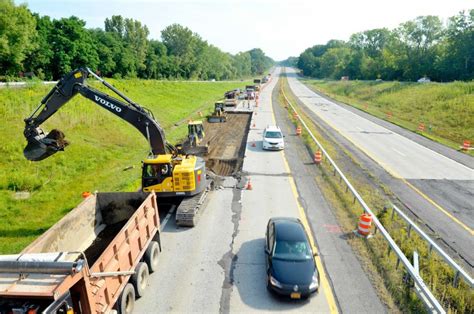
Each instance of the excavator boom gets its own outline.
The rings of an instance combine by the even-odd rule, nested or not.
[[[170,144],[166,142],[163,130],[154,118],[150,111],[133,102],[108,83],[87,68],[82,68],[71,72],[62,78],[48,94],[43,99],[38,107],[31,116],[25,119],[25,126],[24,135],[27,140],[27,145],[24,150],[24,155],[28,160],[35,161],[40,161],[54,154],[59,151],[63,151],[68,144],[62,131],[54,129],[47,135],[39,126],[47,120],[78,93],[102,107],[130,123],[142,133],[150,144],[150,150],[152,155],[165,154],[169,152],[176,154],[176,149]],[[99,80],[107,87],[121,97],[125,102],[119,100],[91,87],[86,84],[86,79],[90,74]]]

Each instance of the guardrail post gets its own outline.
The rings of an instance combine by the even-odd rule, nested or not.
[[[392,207],[392,211],[391,220],[393,221],[395,213],[395,209],[393,208]]]
[[[433,249],[433,245],[431,243],[429,246],[428,259],[431,257],[432,249]]]
[[[456,271],[453,281],[453,285],[456,289],[458,286],[458,281],[460,272],[458,271]]]
[[[396,269],[398,269],[400,262],[400,258],[397,258],[396,267]]]
[[[408,225],[407,237],[410,238],[410,235],[412,227],[411,225]]]

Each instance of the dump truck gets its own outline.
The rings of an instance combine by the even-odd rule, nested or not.
[[[160,233],[160,221],[155,193],[131,192],[117,192],[113,193],[98,193],[90,195],[71,211],[21,252],[15,255],[0,255],[0,313],[30,314],[41,313],[108,313],[115,309],[118,313],[132,313],[135,300],[146,292],[149,273],[157,270],[159,254],[161,250]]]

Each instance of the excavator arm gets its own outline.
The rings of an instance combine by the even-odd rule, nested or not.
[[[59,151],[63,150],[69,144],[65,139],[64,133],[56,129],[47,134],[39,126],[47,120],[78,93],[131,124],[142,133],[150,144],[151,154],[155,155],[164,154],[168,152],[174,154],[178,153],[177,149],[170,144],[166,142],[163,130],[154,118],[152,112],[146,109],[133,102],[128,98],[108,83],[87,68],[82,68],[71,72],[62,78],[56,85],[43,99],[37,109],[33,112],[31,116],[25,119],[25,127],[24,134],[28,143],[24,150],[24,154],[27,159],[33,161],[40,161],[50,156]],[[122,98],[125,102],[119,100],[91,87],[86,84],[86,78],[91,75],[100,81],[108,88]]]

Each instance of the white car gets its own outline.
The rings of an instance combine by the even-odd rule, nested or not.
[[[265,150],[283,150],[284,148],[284,136],[281,131],[281,129],[277,126],[267,126],[264,131],[263,134],[262,148]]]

